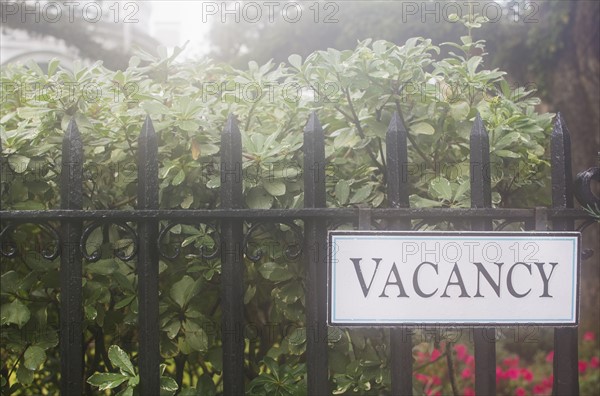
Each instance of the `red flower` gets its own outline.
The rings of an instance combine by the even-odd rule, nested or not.
[[[475,391],[471,388],[465,388],[464,391],[464,396],[476,396]]]
[[[526,396],[527,393],[526,392],[524,388],[520,387],[516,389],[515,394],[517,396]]]
[[[434,348],[431,354],[430,361],[434,361],[440,357],[441,356],[441,352],[437,349]]]
[[[539,394],[543,394],[546,388],[546,387],[540,384],[533,386],[533,391],[534,395]]]
[[[502,379],[503,379],[506,377],[504,372],[501,367],[496,367],[496,385],[498,385]]]
[[[464,361],[468,355],[468,351],[466,346],[463,344],[457,344],[454,346],[454,350],[455,350],[457,354],[457,358],[462,361]]]
[[[548,362],[552,362],[553,360],[554,355],[554,351],[550,351],[547,355],[545,360]]]
[[[600,362],[598,357],[595,356],[590,359],[590,365],[592,368],[596,368],[600,367]]]
[[[467,379],[471,377],[472,375],[471,370],[470,372],[469,368],[466,368],[462,371],[461,376],[463,379]]]
[[[511,368],[506,371],[506,377],[511,379],[515,380],[519,378],[519,370],[518,370],[514,368]]]
[[[585,372],[587,369],[588,363],[585,361],[579,361],[578,366],[580,374],[581,373],[585,373]]]
[[[505,358],[503,361],[503,365],[507,367],[518,367],[519,365],[519,357],[517,356],[513,358]]]
[[[595,334],[593,332],[589,331],[584,334],[583,339],[585,341],[594,341],[595,339]]]
[[[531,382],[533,379],[533,374],[529,369],[523,368],[521,370],[521,374],[523,379],[528,382]]]
[[[425,375],[420,373],[417,373],[415,376],[418,381],[425,383],[427,383],[429,380],[428,376]]]
[[[469,366],[474,367],[474,363],[475,361],[474,356],[470,355],[466,357],[465,363]]]

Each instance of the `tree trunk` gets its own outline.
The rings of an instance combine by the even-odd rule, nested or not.
[[[559,55],[555,66],[549,74],[549,97],[544,99],[551,105],[550,111],[554,112],[561,111],[571,134],[573,159],[572,161],[573,171],[577,173],[593,166],[599,166],[600,136],[600,44],[600,2],[594,1],[571,2],[570,21],[564,37],[565,47]],[[582,300],[581,307],[582,330],[600,331],[600,314],[597,308],[600,304],[600,239],[598,222],[583,231],[583,247],[593,249],[594,253],[592,257],[582,262],[581,273]],[[597,182],[594,193],[600,196]]]

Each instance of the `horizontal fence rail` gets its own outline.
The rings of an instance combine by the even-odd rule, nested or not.
[[[362,229],[371,229],[374,220],[381,220],[380,227],[390,230],[407,230],[414,228],[411,221],[462,221],[473,230],[492,230],[493,219],[507,223],[524,222],[527,228],[545,230],[550,222],[553,230],[574,230],[574,220],[590,219],[585,211],[573,208],[570,138],[561,116],[557,116],[551,141],[552,189],[552,208],[492,208],[489,168],[490,158],[488,135],[478,114],[475,119],[470,138],[471,208],[411,208],[409,202],[407,131],[399,114],[394,113],[386,135],[387,189],[388,208],[326,208],[325,169],[325,136],[317,115],[312,113],[304,129],[304,208],[256,210],[243,207],[242,184],[242,137],[234,117],[230,115],[221,134],[221,208],[211,210],[187,209],[181,210],[159,209],[158,139],[150,117],[145,120],[138,141],[138,182],[136,210],[82,210],[83,147],[80,133],[74,121],[70,122],[63,140],[60,209],[39,211],[0,210],[3,226],[0,236],[2,243],[0,251],[3,257],[15,257],[19,249],[9,235],[22,223],[37,223],[57,241],[57,247],[43,255],[50,260],[61,255],[60,277],[61,281],[60,326],[61,392],[65,395],[82,394],[84,387],[83,354],[82,261],[100,258],[85,251],[85,240],[100,223],[119,224],[135,235],[137,248],[127,259],[137,256],[139,307],[139,364],[141,395],[159,395],[160,384],[158,259],[160,255],[168,257],[159,247],[161,238],[168,229],[161,229],[159,221],[211,221],[219,223],[219,243],[212,257],[222,257],[221,294],[224,395],[244,394],[244,339],[236,329],[243,327],[244,253],[248,258],[247,239],[243,232],[244,221],[272,222],[292,225],[295,220],[303,220],[303,231],[296,226],[293,231],[303,235],[302,255],[306,273],[307,378],[309,395],[327,395],[331,393],[327,357],[327,325],[326,234],[329,222],[352,221]],[[577,328],[555,330],[554,395],[573,395],[578,393],[577,364]],[[412,332],[393,327],[390,332],[391,393],[395,395],[410,395],[413,390]],[[494,334],[494,328],[474,329],[477,394],[495,395],[496,371],[495,343],[486,334]],[[590,197],[590,182],[595,176],[587,174],[584,181],[577,179],[575,195]],[[59,232],[50,223],[54,221],[60,222]],[[137,231],[125,223],[137,222]],[[93,222],[85,228],[84,222]],[[6,166],[3,158],[0,165]]]

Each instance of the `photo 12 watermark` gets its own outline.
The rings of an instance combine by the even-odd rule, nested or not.
[[[74,23],[80,20],[90,23],[97,23],[101,21],[117,23],[138,23],[140,7],[137,1],[114,1],[110,2],[98,1],[1,1],[0,4],[0,19],[3,23],[7,23],[9,19],[17,18],[22,23]]]

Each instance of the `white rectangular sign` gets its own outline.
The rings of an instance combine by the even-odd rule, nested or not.
[[[444,324],[499,325],[534,324],[560,326],[572,326],[578,324],[579,284],[579,232],[469,232],[329,231],[328,305],[330,325],[350,326]]]

